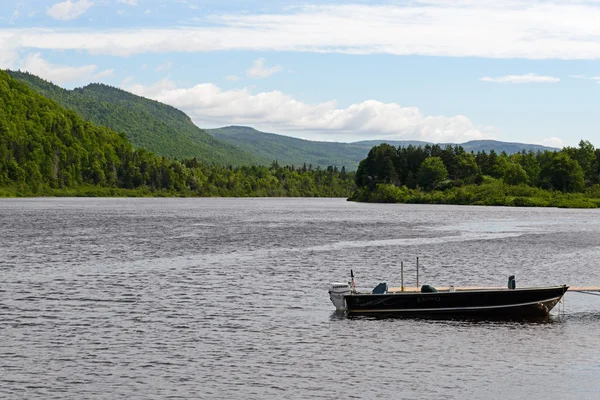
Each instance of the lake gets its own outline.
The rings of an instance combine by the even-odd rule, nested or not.
[[[555,308],[548,322],[348,318],[336,314],[326,292],[329,281],[347,281],[352,267],[359,288],[370,289],[380,282],[400,286],[400,261],[404,261],[406,285],[415,285],[415,258],[420,257],[420,282],[434,286],[463,285],[505,286],[509,275],[516,275],[517,286],[567,285],[600,285],[600,210],[590,210],[412,205],[357,204],[340,199],[0,199],[0,398],[80,399],[249,398],[331,399],[346,398],[408,399],[441,397],[447,399],[600,398],[600,297],[571,292],[565,296],[564,315]]]

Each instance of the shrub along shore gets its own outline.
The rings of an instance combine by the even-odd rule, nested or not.
[[[433,204],[470,205],[493,206],[542,207],[577,208],[595,208],[600,207],[600,187],[591,188],[584,193],[563,193],[559,191],[550,191],[523,185],[513,186],[496,180],[479,185],[469,185],[447,189],[443,191],[425,191],[417,189],[410,189],[405,186],[399,187],[389,184],[378,184],[375,190],[371,191],[363,189],[358,190],[348,199],[352,201],[383,203]]]

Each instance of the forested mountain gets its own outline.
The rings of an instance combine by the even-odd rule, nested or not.
[[[101,84],[92,84],[72,90],[67,90],[28,73],[17,71],[8,71],[14,78],[24,81],[37,92],[57,102],[62,106],[74,111],[83,118],[97,125],[105,126],[115,131],[124,133],[136,148],[145,148],[160,155],[175,159],[196,158],[204,162],[222,165],[250,165],[255,164],[268,165],[276,158],[256,156],[240,149],[234,145],[219,140],[196,126],[186,114],[175,108],[156,101],[137,96],[120,89]]]
[[[384,143],[399,147],[432,145],[433,143],[418,141],[397,141],[375,140],[348,143],[334,142],[321,142],[305,140],[271,133],[261,132],[249,127],[239,126],[229,126],[216,129],[206,129],[207,132],[222,140],[238,146],[248,152],[259,155],[265,158],[272,157],[282,162],[294,164],[308,163],[321,166],[331,165],[344,166],[350,170],[356,170],[360,161],[365,158],[372,147]],[[493,150],[499,153],[504,152],[512,154],[525,150],[540,151],[549,150],[553,151],[558,149],[543,146],[518,143],[511,143],[489,140],[478,140],[460,144],[466,152],[488,151]],[[450,143],[439,145],[443,147],[456,145]]]
[[[180,162],[156,155],[143,148],[135,148],[124,135],[82,119],[74,111],[63,108],[58,103],[35,92],[26,84],[13,78],[0,69],[0,195],[17,196],[44,195],[154,195],[227,196],[312,196],[347,197],[354,188],[354,174],[334,168],[318,169],[281,167],[275,163],[269,167],[263,166],[226,167],[206,164],[192,158]]]

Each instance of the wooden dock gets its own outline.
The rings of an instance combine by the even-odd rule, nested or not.
[[[569,287],[568,291],[579,292],[600,292],[600,287],[596,286],[574,287],[576,286],[572,287]]]
[[[600,292],[600,286],[572,286],[574,287],[569,287],[568,291],[573,292]],[[483,290],[494,290],[507,289],[507,287],[485,287],[481,286],[466,287],[458,286],[453,289],[456,291]],[[403,291],[401,287],[391,287],[387,289],[389,293],[400,292],[420,292],[420,288],[416,287],[404,287]],[[439,292],[445,291],[449,291],[451,287],[435,287]]]

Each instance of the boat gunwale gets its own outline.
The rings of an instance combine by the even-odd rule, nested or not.
[[[512,289],[506,288],[479,288],[473,289],[465,288],[463,289],[457,288],[453,291],[447,290],[439,290],[435,292],[424,292],[415,290],[395,291],[389,291],[385,293],[354,292],[349,294],[345,294],[344,296],[384,296],[407,295],[434,295],[445,294],[468,293],[478,293],[501,292],[512,292],[541,291],[563,289],[565,293],[570,287],[566,285],[556,285],[558,286],[535,287],[525,287]]]

